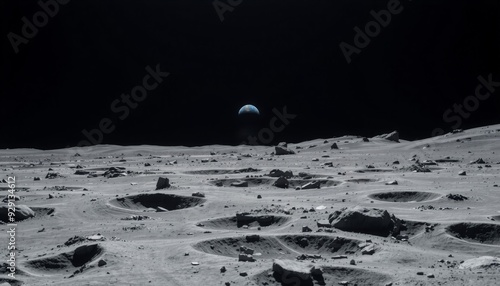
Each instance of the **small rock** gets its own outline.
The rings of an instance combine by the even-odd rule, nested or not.
[[[98,261],[98,266],[101,267],[106,265],[107,263],[105,260],[101,259]]]
[[[303,226],[302,228],[302,232],[312,232],[312,230],[307,226]]]

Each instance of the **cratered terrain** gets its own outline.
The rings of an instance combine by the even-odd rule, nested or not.
[[[53,150],[21,149],[0,150],[1,180],[13,175],[16,179],[16,241],[17,252],[15,278],[10,277],[7,262],[8,224],[0,225],[3,260],[0,275],[0,285],[334,285],[500,285],[500,124],[451,133],[417,141],[402,141],[396,133],[369,138],[348,136],[269,146],[226,146],[216,145],[196,147],[128,146],[103,145]],[[7,198],[0,208],[2,221],[7,222]],[[2,198],[7,196],[8,183],[0,183]]]

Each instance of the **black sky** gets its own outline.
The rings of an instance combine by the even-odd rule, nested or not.
[[[291,142],[349,134],[371,136],[396,130],[406,139],[428,138],[435,127],[450,131],[453,123],[443,121],[443,113],[474,93],[480,75],[500,81],[500,1],[440,1],[400,0],[402,9],[380,33],[348,64],[339,46],[342,41],[353,45],[354,27],[364,28],[373,19],[369,12],[385,9],[390,1],[262,0],[244,0],[220,20],[211,0],[162,0],[68,1],[28,43],[20,45],[17,55],[7,36],[11,32],[22,36],[23,17],[30,19],[41,9],[37,1],[3,0],[0,4],[2,39],[0,69],[1,114],[3,121],[0,148],[30,147],[47,149],[73,146],[86,139],[81,130],[97,129],[102,118],[109,118],[115,126],[114,131],[103,136],[103,144],[147,144],[170,145],[237,144],[242,140],[237,135],[240,128],[237,112],[242,105],[250,103],[261,109],[261,127],[268,127],[274,108],[298,115],[283,131],[276,133],[274,143],[284,140]],[[148,66],[157,67],[171,74],[121,121],[111,107],[111,103],[141,84]],[[477,109],[460,124],[460,128],[500,123],[500,89],[486,100],[480,101]]]

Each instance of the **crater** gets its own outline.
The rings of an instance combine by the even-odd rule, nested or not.
[[[143,194],[128,196],[120,198],[116,198],[109,201],[109,204],[114,207],[123,208],[136,211],[148,211],[153,212],[170,211],[194,207],[205,202],[207,200],[196,197],[189,197],[170,194],[156,193],[147,194]]]
[[[310,235],[282,235],[277,238],[285,245],[291,249],[300,253],[315,254],[327,256],[333,254],[339,255],[360,253],[362,249],[359,246],[363,241],[339,237],[330,236]]]
[[[104,248],[98,244],[82,245],[71,252],[62,253],[58,255],[28,261],[24,265],[33,272],[52,273],[56,274],[59,272],[66,275],[67,271],[75,270],[84,265],[91,263],[104,254]]]
[[[477,223],[465,223],[461,223],[453,224],[447,227],[446,230],[449,234],[457,238],[462,239],[469,242],[475,242],[485,244],[500,245],[500,225],[495,224]]]
[[[292,219],[290,217],[273,215],[238,215],[236,216],[220,218],[213,219],[201,222],[198,225],[202,224],[205,227],[213,229],[239,229],[247,225],[249,230],[255,229],[259,227],[275,228],[283,225]]]
[[[249,173],[262,171],[260,169],[250,168],[244,168],[242,169],[217,169],[197,170],[188,171],[184,172],[187,174],[204,175],[213,175],[228,174],[232,174]]]
[[[255,260],[266,259],[295,259],[303,254],[308,255],[321,255],[325,258],[330,258],[331,255],[361,254],[363,248],[362,241],[349,238],[320,235],[292,235],[270,236],[249,235],[248,236],[221,238],[202,241],[193,245],[193,248],[206,253],[234,258],[237,259],[240,252],[240,247],[243,246],[252,249],[254,253],[253,256]]]
[[[427,192],[423,192],[403,191],[401,192],[389,192],[377,193],[369,195],[368,197],[376,200],[390,202],[419,202],[432,200],[436,198],[440,197],[440,195],[435,193]]]
[[[210,254],[228,257],[238,259],[240,252],[240,246],[244,246],[253,249],[254,251],[253,257],[257,260],[261,259],[284,258],[292,259],[299,255],[299,254],[287,248],[275,237],[248,235],[246,236],[215,239],[203,241],[194,244],[193,247],[197,250]],[[258,239],[254,238],[258,237]]]

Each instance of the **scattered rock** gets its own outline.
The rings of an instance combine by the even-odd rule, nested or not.
[[[127,176],[127,174],[124,167],[111,167],[106,171],[104,172],[103,176],[107,178],[113,178]]]
[[[64,178],[64,176],[61,176],[59,173],[55,172],[48,172],[45,177],[45,179],[49,179]]]
[[[268,176],[273,177],[280,177],[289,178],[293,177],[293,172],[289,170],[284,172],[282,170],[276,169],[272,169],[268,175]]]
[[[449,194],[445,196],[448,197],[446,198],[456,201],[461,201],[468,200],[468,197],[464,196],[460,194]]]

